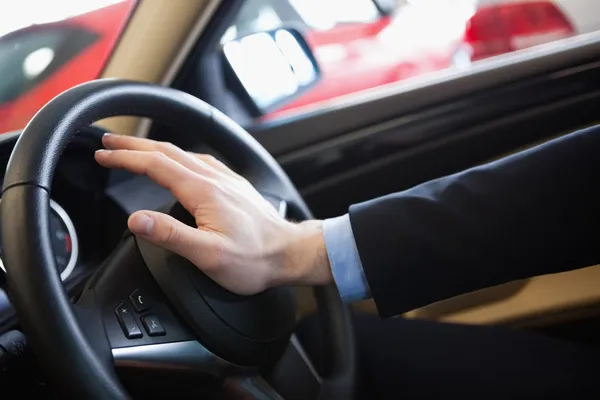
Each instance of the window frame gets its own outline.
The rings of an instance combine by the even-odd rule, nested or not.
[[[121,43],[124,35],[128,28],[130,23],[135,15],[142,0],[133,0],[133,4],[126,19],[124,21],[119,32],[118,36],[114,42],[112,47],[106,58],[98,75],[98,79],[99,78],[103,77],[108,66],[115,52]]]

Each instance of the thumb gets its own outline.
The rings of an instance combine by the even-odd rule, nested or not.
[[[179,255],[187,259],[196,264],[197,259],[196,255],[202,254],[209,255],[209,248],[214,239],[210,234],[189,226],[166,214],[152,211],[137,211],[129,217],[128,224],[129,229],[135,234],[154,244]]]

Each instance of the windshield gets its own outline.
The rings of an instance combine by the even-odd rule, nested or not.
[[[0,7],[0,133],[21,129],[38,110],[51,99],[66,89],[99,76],[135,4],[135,0],[20,0],[10,2],[10,6]]]

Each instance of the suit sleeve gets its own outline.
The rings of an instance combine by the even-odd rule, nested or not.
[[[575,269],[600,264],[600,128],[596,127],[577,132],[492,163],[422,184],[406,191],[351,206],[349,214],[359,255],[372,296],[382,317],[388,317],[457,295],[523,278]]]

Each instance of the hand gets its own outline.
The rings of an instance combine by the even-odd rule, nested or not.
[[[153,211],[139,211],[131,215],[128,221],[129,230],[154,244],[165,248],[189,260],[220,285],[235,293],[247,295],[258,293],[272,286],[293,284],[318,285],[331,282],[332,278],[323,238],[321,221],[309,221],[297,224],[288,221],[281,217],[271,204],[262,197],[248,181],[211,156],[188,153],[171,144],[133,137],[106,134],[103,138],[104,150],[99,150],[95,156],[97,162],[106,167],[124,169],[137,174],[143,174],[171,192],[174,196],[195,218],[197,228],[190,227],[165,214]]]

